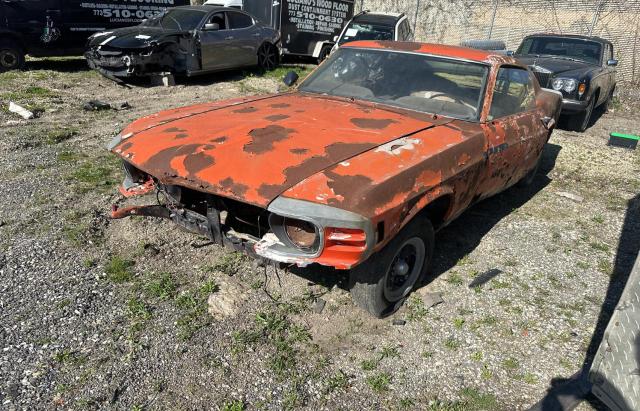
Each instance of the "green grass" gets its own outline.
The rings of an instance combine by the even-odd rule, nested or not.
[[[213,272],[220,272],[226,274],[230,276],[237,274],[243,267],[244,263],[248,261],[247,257],[243,254],[238,252],[231,252],[223,255],[213,264],[205,269],[208,271]]]
[[[606,244],[600,242],[594,241],[593,241],[589,244],[592,249],[604,252],[608,252],[610,251],[610,247]]]
[[[77,128],[73,127],[62,127],[60,128],[56,128],[49,130],[46,134],[44,139],[45,143],[50,145],[54,145],[62,142],[72,138],[79,133]]]
[[[230,401],[226,401],[219,407],[220,411],[243,411],[246,409],[244,401],[240,400],[228,400]]]
[[[512,357],[510,357],[502,361],[502,363],[503,367],[507,370],[515,370],[519,368],[520,366],[518,360]]]
[[[264,74],[264,77],[271,79],[276,80],[281,82],[285,76],[288,72],[293,71],[297,73],[299,77],[298,84],[315,68],[313,67],[298,65],[283,65],[273,70],[269,71]]]
[[[428,312],[421,297],[417,295],[409,296],[409,298],[406,305],[408,310],[407,320],[412,321],[418,321],[424,319],[427,315]]]
[[[457,350],[461,345],[460,341],[459,341],[453,337],[448,337],[444,342],[444,346],[448,349],[454,351],[452,350]]]
[[[367,377],[365,381],[370,387],[373,391],[379,394],[385,393],[389,390],[389,386],[392,380],[391,374],[387,372],[383,372]]]
[[[451,284],[457,286],[459,286],[463,284],[463,279],[457,272],[453,272],[447,277],[446,281]]]
[[[371,371],[376,369],[378,365],[379,362],[375,359],[366,359],[361,362],[361,366],[362,370],[367,371]]]
[[[477,362],[482,361],[483,357],[483,353],[479,351],[472,353],[471,358],[472,360]]]
[[[124,258],[120,256],[116,255],[111,258],[107,264],[105,268],[105,272],[107,273],[107,277],[110,281],[118,284],[123,283],[130,281],[133,277],[132,267],[136,264],[132,261]]]
[[[149,282],[146,286],[146,291],[150,296],[164,300],[172,299],[175,296],[178,285],[175,280],[173,276],[169,273],[161,273],[158,278]]]
[[[326,392],[332,392],[336,390],[340,390],[344,389],[348,386],[349,382],[349,378],[342,370],[338,370],[338,371],[331,375],[327,380]]]
[[[460,395],[464,398],[466,405],[465,409],[472,410],[494,410],[498,408],[498,403],[496,397],[492,394],[488,393],[484,393],[476,389],[472,388],[465,388],[460,391]]]
[[[453,321],[454,327],[457,329],[462,329],[463,325],[465,324],[465,320],[462,318],[455,318]]]
[[[1,94],[0,97],[1,100],[7,100],[16,102],[19,104],[24,105],[25,101],[29,101],[38,98],[46,98],[51,97],[56,95],[53,91],[46,88],[41,87],[37,86],[28,86],[27,88],[12,91],[10,92]]]
[[[145,303],[137,297],[132,297],[134,298],[129,299],[127,303],[127,308],[129,317],[136,320],[146,320],[151,317],[151,313],[149,309]]]

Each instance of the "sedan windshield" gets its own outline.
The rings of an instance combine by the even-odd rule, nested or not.
[[[170,9],[165,13],[155,18],[149,20],[142,23],[143,26],[160,27],[170,30],[191,31],[197,28],[205,16],[206,12],[207,11],[190,9]]]
[[[340,45],[351,41],[368,40],[393,40],[393,28],[386,26],[378,26],[370,24],[364,24],[352,22],[348,27],[339,42]]]
[[[434,114],[467,120],[478,120],[488,71],[487,65],[412,53],[381,50],[347,48],[340,49],[306,79],[301,85],[299,91],[333,96],[348,97]]]
[[[529,55],[546,55],[557,56],[563,58],[585,61],[594,64],[599,64],[602,47],[600,43],[591,41],[574,38],[548,37],[532,37],[524,40],[516,54]]]

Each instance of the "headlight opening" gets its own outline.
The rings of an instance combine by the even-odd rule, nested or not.
[[[285,245],[292,247],[306,253],[314,253],[319,250],[321,238],[319,228],[313,223],[309,221],[295,218],[280,216],[272,214],[270,218],[270,224],[273,232]]]

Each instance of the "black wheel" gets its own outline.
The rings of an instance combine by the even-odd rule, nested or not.
[[[569,118],[569,126],[572,130],[580,132],[584,132],[588,128],[591,118],[597,97],[598,96],[593,96],[589,102],[585,110],[581,113],[575,114]]]
[[[23,50],[15,43],[11,41],[0,41],[0,72],[11,70],[15,70],[23,68],[25,61],[25,56]]]
[[[331,50],[331,47],[325,46],[321,49],[319,56],[318,57],[318,64],[322,63],[330,54]]]
[[[383,318],[397,311],[418,281],[427,271],[432,258],[434,239],[434,231],[431,223],[427,218],[417,217],[406,226],[380,251],[358,266],[350,271],[350,290],[353,301],[372,315],[378,318]]]
[[[264,43],[258,50],[258,66],[262,69],[266,71],[272,70],[276,68],[278,64],[278,56],[277,49],[273,45],[268,43]]]

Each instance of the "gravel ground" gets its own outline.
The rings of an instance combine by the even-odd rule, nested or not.
[[[173,88],[120,87],[86,70],[80,60],[31,60],[29,72],[0,74],[0,184],[3,194],[0,209],[0,409],[294,409],[349,409],[524,410],[544,396],[550,386],[582,368],[605,298],[630,268],[639,233],[640,152],[606,147],[610,131],[640,133],[637,98],[621,96],[614,112],[605,113],[585,134],[557,130],[545,150],[543,166],[531,188],[509,190],[472,208],[438,235],[433,273],[400,311],[388,320],[373,320],[354,306],[344,290],[344,273],[323,269],[297,270],[293,273],[254,267],[249,260],[180,231],[167,222],[137,218],[111,222],[107,217],[111,204],[123,202],[114,189],[120,178],[118,164],[103,147],[130,120],[165,108],[277,90],[279,72],[263,77],[251,72],[216,75],[183,82]],[[42,113],[39,118],[24,122],[5,110],[9,99]],[[207,298],[214,303],[224,297],[234,301],[235,313],[214,317],[208,313]],[[118,106],[126,100],[130,109],[87,112],[81,106],[93,98]],[[429,307],[434,292],[442,295],[443,303]],[[588,410],[599,406],[585,403],[579,409]],[[325,300],[324,310],[314,309]]]

